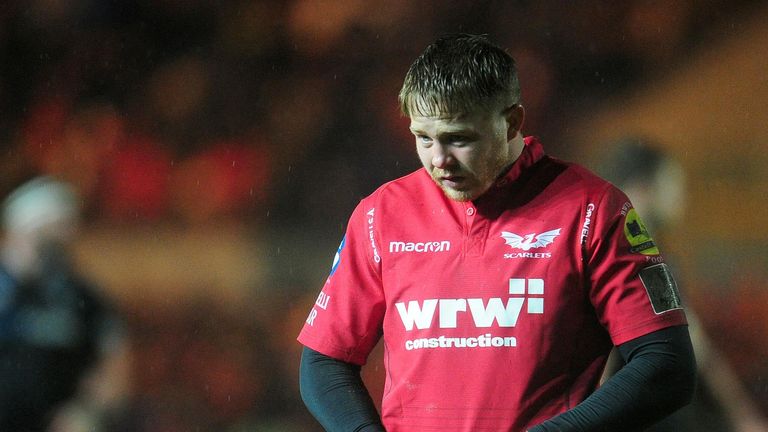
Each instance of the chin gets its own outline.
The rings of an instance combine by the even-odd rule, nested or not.
[[[450,199],[455,201],[464,202],[470,201],[476,198],[477,194],[472,191],[458,191],[458,190],[442,188],[445,195]]]

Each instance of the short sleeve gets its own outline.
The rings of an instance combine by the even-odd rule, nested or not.
[[[339,360],[362,365],[381,336],[385,304],[380,274],[380,257],[376,248],[375,209],[369,198],[362,201],[355,209],[349,221],[346,232],[335,255],[330,273],[310,312],[298,337],[299,342],[314,350]]]
[[[687,324],[676,283],[654,240],[626,195],[613,186],[608,186],[594,210],[595,220],[594,228],[587,239],[585,250],[589,283],[589,296],[601,323],[608,331],[615,346],[654,331],[671,326]]]

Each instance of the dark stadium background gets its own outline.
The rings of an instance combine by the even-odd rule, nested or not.
[[[552,154],[596,167],[609,142],[626,134],[642,134],[662,143],[689,173],[685,221],[659,238],[662,247],[676,257],[683,294],[762,412],[768,414],[768,208],[765,197],[768,184],[768,54],[768,3],[742,0],[520,1],[355,1],[7,0],[0,7],[0,191],[6,193],[33,174],[55,174],[74,183],[82,193],[87,222],[78,249],[79,264],[118,306],[127,323],[129,346],[91,387],[102,404],[78,411],[80,425],[93,424],[98,414],[104,431],[319,431],[299,401],[296,373],[300,348],[294,339],[328,271],[347,218],[357,201],[383,182],[417,167],[406,122],[397,112],[396,95],[409,62],[439,34],[457,31],[487,33],[518,59],[527,115],[525,132],[540,136]],[[375,357],[364,373],[375,394],[381,394],[381,362]]]

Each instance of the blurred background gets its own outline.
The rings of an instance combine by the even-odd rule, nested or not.
[[[300,403],[296,377],[300,348],[295,338],[327,274],[348,216],[358,201],[382,183],[419,167],[406,121],[398,112],[396,96],[408,66],[427,44],[446,32],[487,33],[517,59],[527,116],[523,132],[541,137],[549,153],[599,170],[622,138],[639,136],[659,147],[685,174],[674,220],[659,228],[656,238],[674,263],[685,301],[696,311],[702,327],[758,411],[768,414],[768,204],[764,196],[768,190],[768,2],[755,0],[505,1],[447,2],[441,1],[223,0],[5,0],[0,6],[0,187],[3,197],[24,181],[45,173],[73,183],[84,207],[83,227],[76,242],[76,265],[115,307],[125,324],[126,346],[112,355],[97,385],[86,385],[78,398],[102,400],[100,404],[81,402],[64,410],[56,430],[164,431],[320,431]],[[375,394],[380,394],[382,367],[375,354],[364,372]]]

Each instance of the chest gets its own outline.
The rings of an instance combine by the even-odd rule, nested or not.
[[[550,203],[545,207],[533,202],[521,207],[504,210],[490,217],[470,203],[459,203],[453,208],[424,208],[422,213],[393,224],[384,222],[380,233],[382,282],[388,305],[385,326],[391,340],[402,337],[407,344],[414,336],[435,338],[439,346],[440,337],[458,337],[489,333],[493,337],[512,337],[517,345],[534,340],[549,340],[553,334],[567,334],[590,315],[590,307],[586,292],[581,243],[585,209],[579,202],[565,201],[554,204]]]
[[[417,288],[420,294],[447,295],[475,294],[479,295],[490,294],[505,287],[509,294],[519,291],[518,283],[509,281],[515,279],[541,279],[559,285],[578,279],[582,270],[581,235],[584,223],[584,208],[579,202],[565,201],[554,205],[541,206],[533,202],[521,207],[502,210],[490,215],[470,203],[457,203],[451,207],[439,206],[421,208],[400,216],[396,222],[382,224],[380,235],[382,262],[382,274],[386,289],[391,294],[403,294],[404,289]]]

